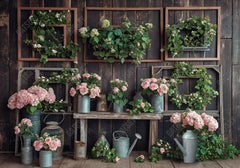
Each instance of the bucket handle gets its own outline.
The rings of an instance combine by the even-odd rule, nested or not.
[[[126,136],[127,137],[128,137],[127,133],[124,131],[114,131],[113,134],[113,138],[114,140],[119,139],[115,137],[116,132],[117,133],[120,133]]]
[[[58,125],[62,124],[63,120],[64,122],[65,116],[62,112],[62,119],[59,123],[58,121]],[[52,114],[48,114],[44,117],[43,121],[46,125],[46,120],[50,115],[54,115]]]

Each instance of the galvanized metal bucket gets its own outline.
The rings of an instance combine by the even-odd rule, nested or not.
[[[24,137],[23,140],[21,150],[21,162],[26,165],[32,164],[33,156],[33,150],[31,144],[31,137]]]
[[[113,111],[116,113],[122,113],[123,111],[123,106],[115,103],[113,105]]]
[[[89,113],[90,111],[90,97],[88,96],[78,96],[78,113]]]
[[[43,168],[47,167],[51,167],[52,165],[52,151],[47,151],[41,150],[40,153],[39,161],[40,167],[45,167]]]
[[[116,150],[116,153],[118,153],[120,158],[128,157],[128,153],[130,144],[130,139],[125,131],[114,131],[113,134],[113,146]]]
[[[164,110],[164,95],[152,95],[151,98],[150,102],[151,104],[154,108],[154,113],[162,113]]]

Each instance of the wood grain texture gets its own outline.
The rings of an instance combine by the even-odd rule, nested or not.
[[[238,0],[233,0],[233,19],[234,21],[232,26],[233,32],[232,42],[233,46],[232,61],[233,64],[240,64],[240,34],[239,29],[240,31],[240,19],[239,15],[240,3]]]

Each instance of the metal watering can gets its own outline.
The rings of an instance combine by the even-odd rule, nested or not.
[[[129,149],[130,143],[130,139],[125,131],[115,131],[113,134],[113,146],[116,150],[116,153],[118,153],[120,158],[128,157],[136,144],[138,139],[142,139],[142,136],[140,134],[136,133],[135,134],[136,138],[130,148]]]
[[[183,142],[183,145],[181,145],[181,144],[175,137],[174,140],[177,144],[183,153],[184,159],[184,163],[194,163],[196,159],[197,142],[197,136],[191,131],[193,130],[188,130],[183,134],[182,138]]]

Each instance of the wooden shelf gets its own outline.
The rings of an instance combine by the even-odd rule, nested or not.
[[[99,112],[93,111],[89,113],[74,113],[73,116],[74,119],[124,119],[141,120],[158,120],[162,119],[163,115],[162,113],[144,113],[140,115],[134,115],[132,116],[128,114],[130,113],[125,112],[121,113],[105,112]]]

